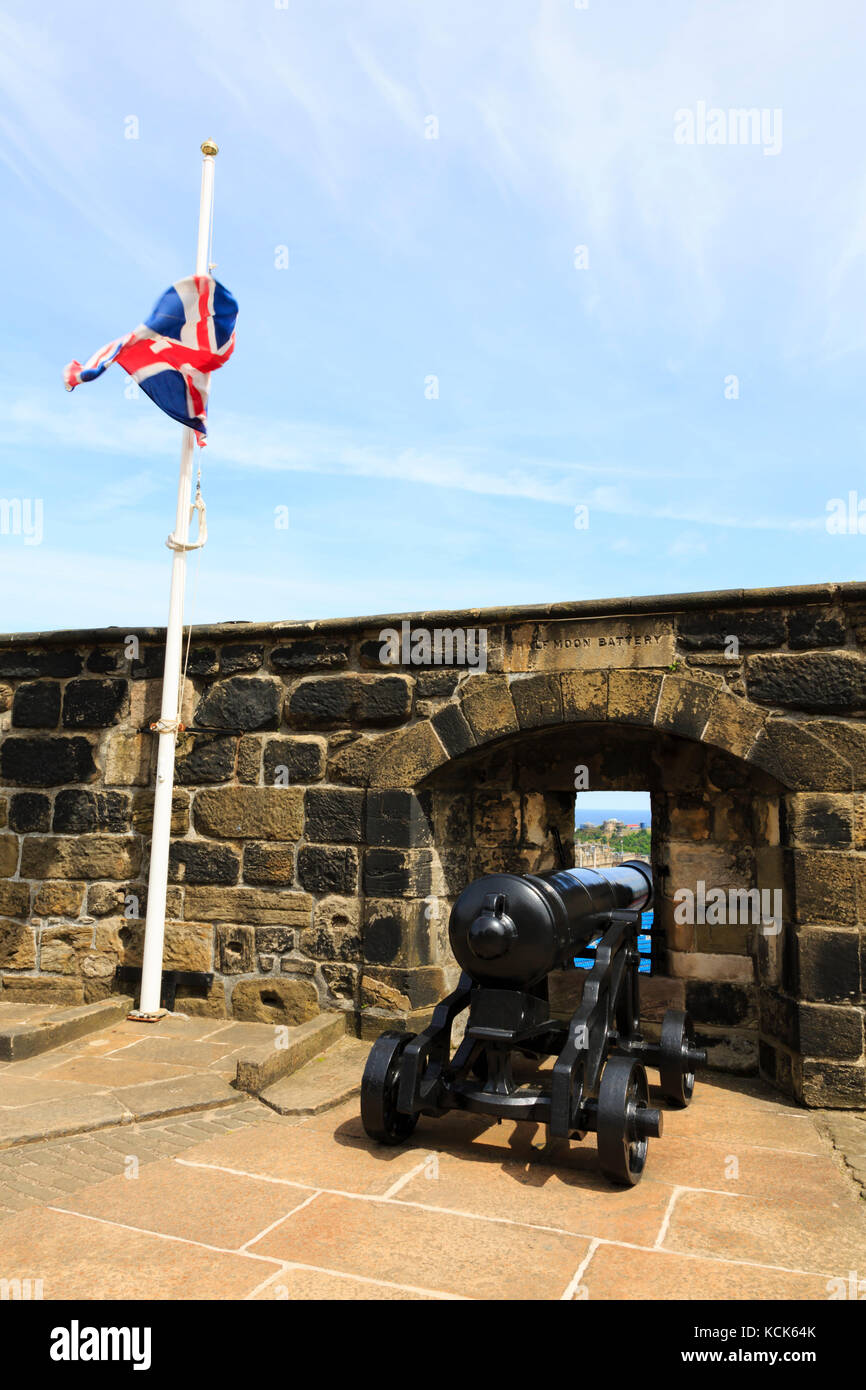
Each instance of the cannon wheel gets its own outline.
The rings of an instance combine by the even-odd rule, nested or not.
[[[664,1016],[661,1029],[659,1069],[661,1089],[666,1099],[681,1108],[687,1107],[692,1098],[695,1082],[695,1072],[684,1070],[684,1064],[689,1050],[694,1048],[694,1037],[692,1024],[688,1014],[680,1010],[667,1010]]]
[[[363,1074],[361,1086],[361,1117],[365,1131],[370,1138],[383,1144],[396,1145],[405,1141],[415,1128],[418,1116],[402,1114],[396,1110],[401,1055],[415,1034],[390,1031],[382,1034],[373,1044]]]
[[[607,1177],[617,1184],[628,1186],[637,1185],[643,1173],[649,1141],[646,1136],[638,1137],[635,1122],[636,1111],[648,1105],[649,1088],[645,1069],[637,1060],[623,1056],[611,1056],[607,1062],[602,1075],[598,1098],[597,1121],[597,1138],[600,1166]]]

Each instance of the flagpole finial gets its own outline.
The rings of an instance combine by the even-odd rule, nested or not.
[[[206,156],[216,156],[218,153],[218,145],[212,140],[207,140],[201,144],[201,152]]]

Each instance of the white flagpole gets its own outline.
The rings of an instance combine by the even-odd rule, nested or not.
[[[172,568],[161,707],[152,835],[140,1000],[139,1007],[129,1017],[154,1021],[165,1013],[161,1008],[161,991],[176,737],[179,714],[178,703],[182,656],[183,614],[186,570],[186,550],[178,548],[172,550]],[[219,149],[213,141],[205,141],[201,147],[203,158],[195,275],[209,274],[208,258],[213,204],[214,162]],[[185,427],[182,444],[176,518],[173,538],[180,548],[188,543],[193,472],[194,432]]]

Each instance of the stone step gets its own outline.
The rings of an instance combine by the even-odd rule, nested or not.
[[[284,1077],[261,1092],[260,1099],[272,1109],[283,1115],[312,1115],[331,1108],[360,1093],[362,1075],[370,1050],[368,1042],[349,1037],[344,1037],[291,1075]]]
[[[15,1015],[25,1014],[12,1022],[4,1022],[0,1016],[0,1061],[16,1061],[32,1057],[87,1034],[98,1031],[124,1018],[133,1006],[133,999],[123,996],[112,996],[107,999],[89,1004],[45,1011],[44,1007],[21,1005],[16,1008]],[[32,1018],[26,1015],[27,1008],[33,1008]]]
[[[300,1025],[283,1030],[274,1028],[274,1041],[252,1047],[238,1060],[235,1084],[238,1090],[257,1095],[281,1079],[297,1071],[313,1058],[325,1051],[345,1035],[347,1015],[339,1010],[320,1014]]]

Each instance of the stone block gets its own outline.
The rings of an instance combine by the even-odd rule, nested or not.
[[[839,647],[845,645],[846,637],[845,623],[842,618],[815,607],[800,607],[787,615],[788,646],[793,650],[802,650],[823,647]]]
[[[128,795],[118,792],[98,792],[82,789],[66,789],[58,792],[54,803],[53,826],[54,833],[78,835],[102,831],[109,833],[126,833],[133,827]]]
[[[34,932],[31,926],[0,918],[0,970],[31,970],[36,968],[36,948]]]
[[[231,997],[232,1017],[244,1021],[265,1022],[290,1026],[297,1026],[315,1017],[319,1012],[319,1003],[316,989],[311,981],[298,977],[269,978],[265,979],[240,980],[234,987]]]
[[[305,844],[298,850],[297,865],[298,882],[309,892],[343,894],[357,891],[359,862],[357,849],[330,846]]]
[[[796,920],[801,923],[818,922],[855,924],[858,920],[858,881],[861,877],[860,870],[864,862],[857,856],[831,851],[813,849],[794,851],[793,859]]]
[[[30,884],[25,882],[0,879],[0,917],[23,918],[28,917],[30,906]]]
[[[7,785],[17,785],[45,787],[93,781],[97,774],[91,743],[84,736],[62,737],[27,737],[7,736],[0,746],[0,780]]]
[[[251,843],[244,846],[243,871],[244,882],[251,884],[291,884],[294,880],[294,868],[295,846],[291,843]]]
[[[237,763],[237,777],[242,784],[257,785],[260,781],[262,763],[263,739],[255,735],[245,735],[239,740]]]
[[[0,978],[0,998],[5,1002],[17,1002],[36,1005],[75,1005],[84,1003],[84,985],[81,979],[65,977],[32,976],[3,974]]]
[[[721,1027],[728,1026],[742,1028],[757,1024],[758,1009],[757,990],[753,984],[690,979],[686,984],[686,1008],[695,1023]]]
[[[325,960],[358,961],[362,960],[361,911],[359,899],[330,895],[317,902],[314,910],[312,927],[301,933],[300,946],[305,953],[317,959]]]
[[[677,619],[679,645],[687,650],[701,651],[712,650],[724,653],[729,637],[736,637],[739,648],[768,649],[784,644],[786,637],[785,621],[781,613],[771,610],[704,610],[682,614]]]
[[[760,703],[818,713],[847,712],[866,709],[866,663],[861,655],[843,650],[795,654],[777,653],[752,657],[747,664],[747,686],[750,698]]]
[[[866,1106],[866,1065],[808,1059],[804,1057],[802,1065],[801,1098],[807,1106],[823,1108],[863,1110]]]
[[[51,816],[51,804],[47,796],[37,793],[22,792],[14,794],[10,799],[8,817],[9,829],[17,833],[46,832],[50,830]]]
[[[118,727],[110,731],[103,744],[102,751],[105,784],[121,786],[146,786],[149,780],[151,758],[155,742],[152,735],[138,733],[127,727]],[[64,780],[93,780],[86,777]]]
[[[457,701],[445,705],[433,714],[431,721],[434,731],[450,757],[458,757],[476,745],[476,738]]]
[[[254,644],[226,644],[221,648],[219,667],[222,674],[229,675],[259,669],[263,661],[263,646]]]
[[[520,728],[529,729],[550,725],[560,725],[563,721],[562,691],[558,672],[545,674],[514,675],[509,681],[509,688]]]
[[[846,929],[803,925],[792,939],[794,954],[792,992],[797,993],[804,1002],[851,1003],[859,997],[861,988],[858,933]]]
[[[422,721],[383,740],[370,775],[370,782],[373,787],[412,787],[447,760],[447,754],[429,721]]]
[[[266,742],[264,754],[264,780],[267,785],[306,783],[318,781],[324,778],[327,746],[324,738],[317,736],[298,736],[289,738],[271,739]]]
[[[301,928],[310,926],[312,901],[308,893],[256,887],[234,887],[190,886],[185,889],[185,910],[191,919],[253,925],[272,925]]]
[[[846,795],[820,792],[791,795],[784,798],[789,843],[798,847],[814,847],[830,849],[850,849],[853,843],[854,821],[854,803],[852,797]]]
[[[66,728],[102,728],[118,722],[127,692],[127,681],[118,678],[70,680],[65,689],[63,698],[62,719]]]
[[[235,839],[271,839],[285,841],[300,838],[303,825],[303,794],[299,789],[279,787],[238,787],[204,789],[196,794],[193,806],[193,823],[201,834],[218,838]]]
[[[132,829],[150,839],[152,832],[154,813],[154,792],[148,789],[137,792],[134,797],[132,813]],[[183,789],[174,788],[172,793],[171,832],[172,837],[183,837],[188,833],[190,826],[190,793]]]
[[[74,975],[80,974],[80,963],[83,956],[90,950],[94,929],[90,926],[63,926],[44,927],[40,934],[40,968],[42,972],[51,974]]]
[[[839,1062],[860,1060],[863,1054],[864,1039],[863,1032],[864,1023],[862,1007],[801,1003],[796,1008],[798,1034],[795,1044],[805,1057],[824,1058]]]
[[[686,738],[700,739],[710,717],[718,692],[718,686],[685,675],[667,674],[663,677],[662,687],[655,713],[654,726]]]
[[[292,929],[280,927],[256,927],[255,932],[255,948],[257,952],[264,952],[276,955],[281,955],[294,950],[297,933]]]
[[[519,731],[519,724],[508,682],[506,677],[487,673],[475,675],[463,682],[460,689],[462,711],[478,743],[484,743]]]
[[[61,688],[58,682],[36,681],[20,684],[16,689],[12,706],[12,723],[14,727],[23,728],[55,729],[60,721],[61,701]]]
[[[737,758],[745,758],[754,744],[766,721],[766,712],[725,690],[720,690],[711,708],[702,736],[704,743],[721,749]]]
[[[587,721],[604,722],[607,715],[608,691],[608,673],[604,671],[563,671],[560,678],[563,718],[565,722]]]
[[[365,838],[371,846],[405,848],[429,846],[434,842],[432,807],[434,798],[430,792],[418,794],[409,791],[395,790],[371,790],[367,796]]]
[[[18,835],[0,833],[0,878],[11,878],[16,872],[18,865],[20,846]]]
[[[202,784],[214,784],[229,781],[234,775],[238,743],[237,735],[188,731],[179,736],[176,764],[176,780],[180,786],[194,786]]]
[[[609,671],[607,718],[612,722],[652,725],[662,685],[662,677],[659,673],[624,669]]]
[[[211,726],[245,732],[260,730],[275,729],[279,726],[283,692],[282,683],[276,679],[237,676],[217,681],[203,695],[196,712],[196,723],[200,726]]]
[[[0,678],[17,679],[25,679],[39,677],[50,677],[62,679],[80,674],[83,663],[81,655],[77,651],[52,648],[39,651],[24,651],[19,648],[13,647],[0,651]]]
[[[337,669],[346,667],[349,662],[349,646],[347,642],[322,638],[299,638],[275,646],[270,652],[269,663],[272,670],[281,673],[292,673],[305,670],[322,669]]]
[[[424,902],[395,899],[380,899],[368,897],[364,905],[364,926],[363,930],[364,958],[367,963],[399,967],[433,964],[436,949],[435,926],[426,915],[429,905]]]
[[[81,882],[68,882],[55,880],[41,884],[36,890],[31,913],[35,918],[54,917],[77,918],[82,912],[86,885]]]
[[[126,880],[138,873],[141,863],[142,848],[139,838],[103,835],[82,835],[73,837],[27,837],[23,843],[21,866],[21,878],[40,879],[99,879]]]
[[[182,921],[167,919],[165,925],[163,968],[167,970],[210,973],[214,966],[214,926],[209,923],[186,920]],[[124,965],[137,967],[142,965],[145,928],[145,921],[119,918],[100,926],[115,933]],[[111,949],[110,938],[106,935],[102,948],[107,951]]]
[[[815,738],[799,723],[792,720],[770,717],[748,754],[748,760],[768,772],[785,786],[794,790],[842,791],[852,789],[852,773],[850,765],[835,753],[831,747]]]
[[[315,788],[305,791],[304,801],[306,836],[311,841],[318,843],[361,843],[364,838],[364,826],[365,794],[363,790],[344,788]]]
[[[237,883],[240,871],[240,859],[237,853],[227,845],[181,840],[170,844],[169,877],[174,882],[200,885],[207,884],[231,885]]]
[[[216,930],[216,958],[220,972],[228,975],[247,974],[255,970],[257,949],[255,928],[244,926],[219,926]]]

